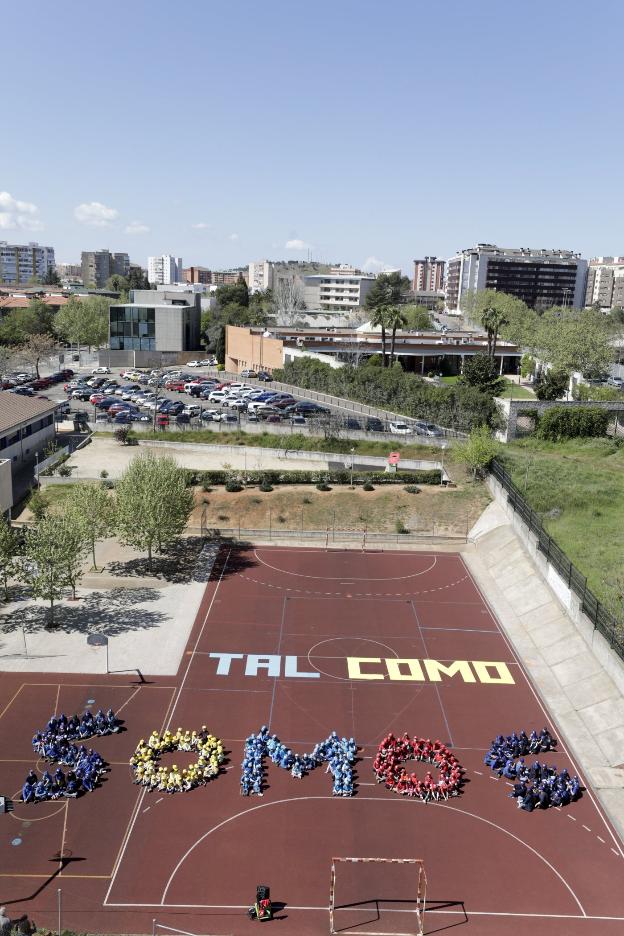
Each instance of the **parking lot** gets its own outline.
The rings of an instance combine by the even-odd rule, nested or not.
[[[203,427],[215,430],[240,429],[250,433],[266,431],[278,434],[301,432],[313,435],[341,435],[351,438],[417,438],[422,442],[438,443],[445,433],[433,424],[407,419],[392,420],[350,411],[344,407],[322,405],[306,397],[305,391],[295,395],[277,389],[270,379],[224,377],[210,368],[187,368],[154,371],[124,369],[98,374],[86,369],[76,373],[73,378],[44,387],[39,386],[34,393],[59,402],[67,418],[77,414],[94,429],[105,430],[127,425],[137,430],[146,429],[188,430]],[[32,385],[24,381],[19,392]]]

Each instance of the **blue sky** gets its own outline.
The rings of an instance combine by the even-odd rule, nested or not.
[[[428,253],[445,257],[480,240],[512,246],[567,247],[589,256],[624,252],[622,160],[621,43],[624,32],[624,3],[607,0],[596,6],[574,0],[408,2],[244,0],[109,0],[103,5],[67,0],[3,5],[2,71],[5,77],[0,186],[0,238],[15,242],[35,239],[55,247],[58,261],[78,260],[82,249],[128,250],[133,260],[145,264],[148,254],[175,253],[188,263],[220,268],[263,258],[313,258],[379,267],[382,263],[411,272],[411,259]]]

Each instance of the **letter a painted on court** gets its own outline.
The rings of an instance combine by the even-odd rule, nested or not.
[[[277,655],[258,655],[248,654],[245,671],[245,676],[258,676],[258,669],[265,669],[269,677],[279,677],[281,669],[281,656]]]

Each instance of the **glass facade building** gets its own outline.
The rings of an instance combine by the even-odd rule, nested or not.
[[[129,305],[125,306],[112,306],[110,310],[110,350],[139,350],[152,351],[156,350],[156,343],[155,308]]]

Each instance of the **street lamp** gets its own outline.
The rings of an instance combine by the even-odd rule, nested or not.
[[[354,456],[355,448],[351,447],[350,451],[351,455],[351,487],[353,487],[353,483],[354,463]]]

